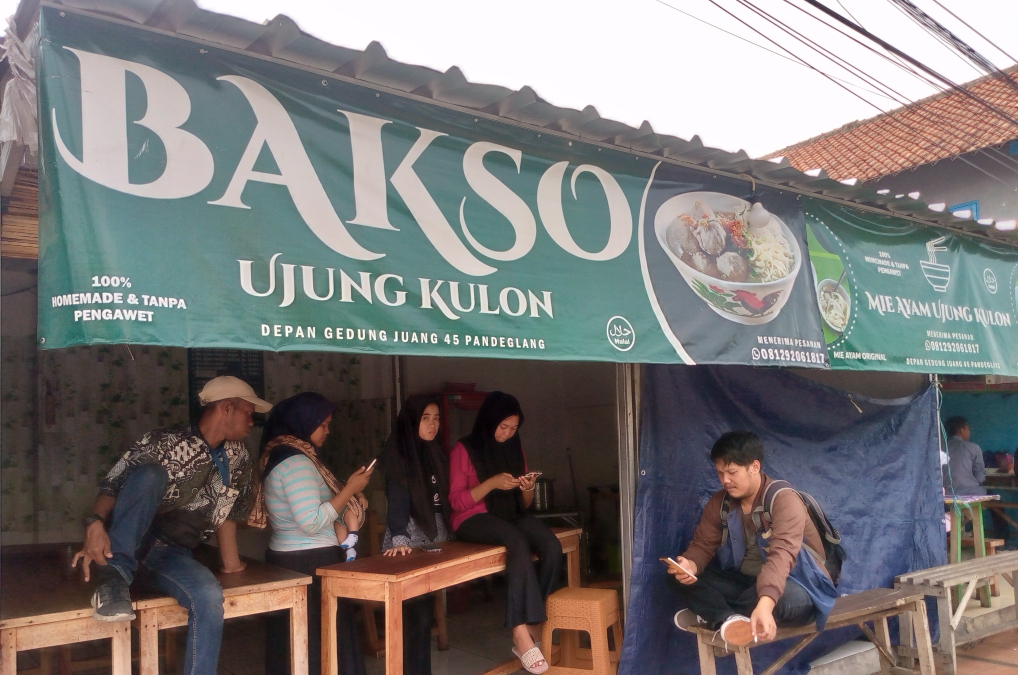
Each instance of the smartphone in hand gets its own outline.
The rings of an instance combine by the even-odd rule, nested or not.
[[[532,480],[538,478],[544,473],[540,471],[531,471],[527,473],[522,477],[529,479],[527,480]]]
[[[690,571],[672,558],[668,557],[669,558],[660,558],[661,561],[666,563],[670,567],[680,570],[683,574],[690,577],[694,582],[697,581],[697,576]]]
[[[377,456],[376,458],[372,460],[372,462],[363,470],[366,472],[371,470],[372,468],[376,463],[378,459]]]

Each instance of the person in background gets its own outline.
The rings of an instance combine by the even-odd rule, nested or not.
[[[545,602],[558,580],[562,557],[561,542],[546,525],[527,511],[533,501],[537,475],[530,474],[518,431],[525,419],[517,398],[496,390],[488,395],[479,410],[471,434],[459,441],[450,456],[450,499],[453,509],[453,527],[459,539],[469,542],[507,546],[506,576],[507,590],[506,627],[513,630],[514,652],[528,672],[537,674],[547,671],[549,666],[538,644],[543,624],[547,619]],[[538,556],[536,568],[531,559],[532,552]]]
[[[358,468],[343,486],[322,463],[318,451],[328,437],[335,404],[315,392],[303,392],[278,403],[264,426],[258,472],[256,472],[254,505],[249,518],[249,525],[262,528],[271,523],[272,535],[265,559],[268,563],[311,576],[313,580],[308,593],[308,675],[321,675],[321,578],[314,574],[317,568],[347,562],[352,544],[339,538],[340,533],[347,539],[347,528],[341,524],[343,514],[350,515],[347,522],[356,529],[363,523],[367,502],[362,492],[369,482],[373,469]],[[339,668],[344,675],[363,675],[365,671],[353,603],[340,599],[337,610],[337,633]],[[267,622],[265,675],[288,675],[290,671],[290,640],[289,617],[285,612],[271,614]]]
[[[762,472],[763,444],[755,433],[735,430],[721,435],[709,452],[723,487],[707,503],[689,548],[675,560],[683,569],[669,566],[668,572],[677,580],[674,589],[687,608],[676,612],[672,621],[679,629],[688,631],[692,626],[711,627],[728,643],[743,646],[755,641],[774,640],[778,626],[803,626],[815,621],[821,631],[838,595],[825,561],[823,541],[800,496],[793,489],[784,489],[774,494],[769,524],[759,514],[764,511],[764,497],[773,479]],[[762,536],[769,529],[769,539]]]
[[[947,447],[949,460],[944,472],[944,485],[949,496],[953,488],[954,495],[986,495],[986,489],[980,484],[987,478],[982,450],[977,444],[970,442],[971,432],[968,421],[964,417],[956,416],[948,419],[945,425],[948,437]]]
[[[251,506],[251,459],[243,440],[250,432],[253,412],[268,412],[273,405],[257,397],[249,385],[236,377],[222,376],[210,380],[199,394],[202,412],[197,426],[155,430],[144,435],[113,467],[102,483],[93,514],[87,518],[84,547],[73,558],[72,565],[82,562],[88,582],[90,562],[96,562],[99,582],[91,601],[97,621],[127,621],[135,618],[128,588],[142,567],[150,583],[188,610],[185,675],[217,675],[224,614],[222,587],[213,572],[193,558],[193,549],[216,533],[224,573],[242,572],[246,566],[239,556],[236,538],[236,521],[245,521]]]
[[[387,526],[383,541],[383,556],[407,555],[416,547],[440,543],[449,540],[450,508],[448,498],[448,466],[445,453],[436,439],[440,424],[440,409],[436,399],[429,396],[413,396],[405,401],[398,415],[395,427],[384,445],[382,464],[386,479],[387,511]],[[434,613],[434,597],[429,593],[403,603],[404,675],[431,675],[431,629]]]

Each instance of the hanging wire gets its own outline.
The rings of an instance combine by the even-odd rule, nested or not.
[[[889,92],[888,97],[928,121],[959,132],[951,135],[960,146],[957,152],[942,146],[943,150],[956,154],[962,154],[966,143],[971,144],[980,143],[979,139],[949,118],[918,104],[913,100],[829,50],[767,13],[767,19],[798,40],[837,65],[861,79]],[[826,26],[880,56],[890,61],[886,54],[877,51],[853,36],[826,22],[820,21]],[[1005,163],[985,152],[986,157],[1014,173],[1018,173],[1018,161],[1008,157],[1013,166]],[[785,0],[786,3],[815,20],[819,18],[794,4],[789,0]],[[982,171],[987,175],[1010,187],[1008,183],[988,172]],[[766,13],[748,3],[755,11]],[[979,152],[984,149],[976,147],[975,151]],[[890,115],[896,112],[892,111],[884,114]],[[931,85],[935,86],[933,82],[926,81]]]
[[[894,54],[878,50],[847,32],[837,25],[833,24],[787,0],[786,3],[832,30],[849,39],[935,90],[942,93],[950,93],[950,89],[930,78]],[[1013,171],[1011,164],[1018,166],[1018,160],[1011,156],[1002,152],[994,146],[980,147],[963,152],[976,152],[995,162]],[[927,109],[925,113],[935,115],[940,123],[946,123],[956,129],[960,129],[947,118]],[[970,137],[978,144],[983,144],[982,140],[977,136],[961,129],[963,135]],[[925,106],[917,104],[917,108],[925,109]],[[961,152],[951,154],[961,154]]]
[[[939,80],[952,89],[971,99],[1013,125],[1018,126],[1018,121],[1007,113],[991,103],[977,96],[955,82],[885,41],[869,31],[831,9],[817,0],[803,0],[803,1],[875,43],[889,52],[897,55],[931,76]]]
[[[1012,56],[968,23],[962,19],[956,14],[937,0],[932,0],[934,3],[972,31],[977,35],[1004,55],[1008,57],[1013,63],[1018,63],[1018,59]]]
[[[909,0],[888,0],[911,18],[919,25],[958,54],[979,71],[991,75],[1018,94],[1018,85],[987,58],[977,51],[948,29],[926,13]]]
[[[746,38],[707,21],[684,10],[678,8],[662,0],[652,0],[661,5],[730,36],[747,43],[762,50],[799,66],[805,65],[797,60],[761,45]],[[885,98],[889,98],[885,94],[862,87],[855,83],[832,76],[831,77],[849,86],[852,86]]]
[[[887,116],[890,121],[903,127],[914,135],[922,137],[921,132],[897,117],[889,113],[871,101],[841,84],[791,51],[722,6],[715,0],[708,0],[713,5],[755,32],[762,37],[834,83],[855,97]],[[990,172],[959,155],[957,151],[947,147],[935,139],[926,139],[950,155],[955,156],[960,160],[994,180],[1010,187],[1010,184]],[[773,24],[777,25],[781,23],[746,0],[737,0],[741,4],[750,9]],[[851,152],[852,148],[845,146],[844,151]],[[835,137],[831,137],[833,143]]]

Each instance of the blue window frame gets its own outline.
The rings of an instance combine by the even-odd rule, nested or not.
[[[977,221],[980,217],[979,201],[977,200],[972,201],[961,203],[955,205],[949,206],[949,211],[953,213],[964,210],[970,210],[972,213],[972,219]]]

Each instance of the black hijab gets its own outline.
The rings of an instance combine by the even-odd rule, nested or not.
[[[265,424],[260,447],[262,452],[269,442],[277,437],[289,435],[310,443],[312,434],[336,410],[336,405],[322,395],[312,392],[303,392],[278,403],[274,406]],[[263,477],[267,476],[279,464],[290,457],[302,454],[298,449],[285,445],[280,445],[273,449],[265,469]]]
[[[480,483],[499,473],[508,473],[515,477],[524,475],[526,468],[519,431],[502,443],[497,442],[494,435],[497,428],[506,419],[513,416],[519,417],[519,427],[523,426],[524,416],[518,400],[513,396],[500,391],[495,391],[488,394],[479,410],[471,433],[460,441],[466,448]],[[513,523],[524,515],[526,509],[521,489],[515,488],[509,491],[493,490],[484,498],[488,512]]]
[[[408,398],[403,405],[397,418],[395,427],[386,442],[383,450],[382,465],[386,478],[408,489],[411,499],[411,516],[428,539],[434,540],[438,534],[433,495],[437,492],[440,497],[444,519],[447,524],[452,521],[448,501],[448,463],[445,453],[437,440],[425,441],[419,435],[421,419],[427,407],[433,404],[438,406],[438,400],[430,396],[421,395]],[[437,485],[431,483],[431,476],[436,477]]]

